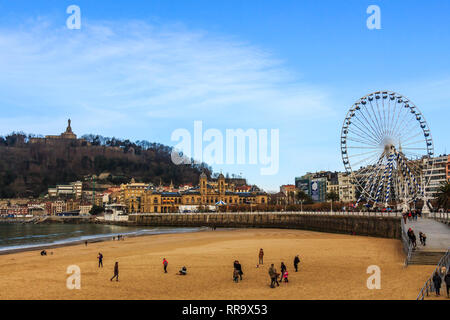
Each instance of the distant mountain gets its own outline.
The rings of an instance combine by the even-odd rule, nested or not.
[[[117,184],[129,182],[132,177],[138,182],[151,182],[158,185],[161,181],[167,184],[172,181],[174,185],[185,183],[197,184],[200,173],[204,170],[209,177],[213,171],[206,164],[176,165],[172,162],[171,157],[172,148],[158,143],[151,143],[147,141],[138,141],[134,142],[90,134],[78,139],[71,133],[69,120],[69,126],[67,131],[59,136],[49,136],[45,138],[34,135],[27,135],[23,133],[13,133],[0,138],[0,198],[27,197],[36,197],[45,193],[49,187],[83,179],[86,175],[99,174],[106,172],[111,173],[107,178],[109,183]]]

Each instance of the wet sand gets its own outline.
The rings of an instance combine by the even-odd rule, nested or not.
[[[124,241],[109,241],[49,249],[47,256],[40,256],[39,250],[11,254],[0,256],[0,299],[162,299],[166,300],[181,299],[287,299],[415,299],[421,288],[433,270],[435,266],[415,266],[403,267],[404,256],[400,241],[396,240],[295,230],[261,229],[219,230],[208,232],[157,235],[128,238]],[[279,271],[281,260],[286,263],[289,273],[289,283],[274,289],[269,288],[268,268],[272,262]],[[81,290],[70,290],[66,288],[67,268],[72,264],[81,268]],[[378,265],[381,270],[381,290],[368,290],[366,283],[369,276],[366,272],[369,265]],[[233,262],[238,259],[244,270],[244,280],[238,283],[232,281]],[[108,280],[112,277],[115,260],[119,262],[119,282]],[[259,248],[265,248],[264,265],[257,267]],[[293,259],[297,253],[301,259],[299,272],[294,272]],[[96,258],[99,251],[104,254],[104,268],[98,268]],[[177,272],[184,264],[188,270],[188,276],[177,276]],[[169,260],[168,274],[164,274],[162,263],[164,256]]]

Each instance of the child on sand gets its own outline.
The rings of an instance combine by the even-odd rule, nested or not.
[[[283,275],[283,279],[286,284],[288,281],[288,271],[286,270]]]

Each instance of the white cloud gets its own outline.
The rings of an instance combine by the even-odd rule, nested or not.
[[[152,118],[157,117],[175,119],[198,113],[208,117],[208,112],[213,110],[217,112],[234,110],[244,115],[257,112],[263,116],[276,114],[295,115],[315,114],[319,111],[328,111],[326,94],[318,88],[311,87],[299,82],[296,75],[288,71],[281,61],[265,50],[232,38],[194,31],[178,26],[153,26],[143,22],[84,22],[80,31],[54,27],[50,21],[41,18],[37,23],[14,29],[0,30],[0,71],[0,89],[2,106],[18,107],[23,112],[36,112],[36,116],[50,115],[55,112],[62,116],[66,112],[77,113],[79,117],[105,112],[114,112],[118,118],[133,113],[138,116]],[[11,111],[11,118],[19,115]]]

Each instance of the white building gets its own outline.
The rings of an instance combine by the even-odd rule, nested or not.
[[[357,201],[356,196],[356,187],[354,183],[353,183],[350,175],[346,173],[340,173],[338,174],[339,196],[339,200],[343,202],[353,202]]]
[[[92,208],[92,205],[80,205],[79,208],[80,212],[78,213],[81,215],[89,215]]]
[[[104,219],[107,221],[128,221],[128,216],[125,211],[126,211],[126,206],[121,204],[108,204],[105,206],[105,210]]]
[[[58,185],[54,188],[50,188],[48,189],[48,193],[49,197],[55,197],[63,195],[72,195],[76,197],[76,198],[80,198],[82,195],[82,182],[78,181],[77,182],[73,182],[68,185]]]
[[[449,156],[444,155],[442,156],[436,157],[432,159],[433,163],[433,167],[429,161],[425,167],[424,165],[423,174],[426,181],[429,181],[428,186],[425,187],[425,194],[428,199],[434,198],[441,184],[447,182],[447,167],[449,160]]]

